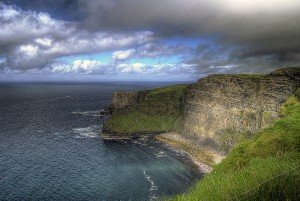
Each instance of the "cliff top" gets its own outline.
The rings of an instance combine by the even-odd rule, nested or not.
[[[188,85],[184,84],[180,84],[178,85],[166,86],[158,88],[152,89],[153,90],[148,90],[148,94],[150,95],[154,95],[162,93],[170,92],[174,91],[178,91],[183,92],[181,91],[185,90]]]
[[[213,75],[209,75],[209,77],[229,77],[244,78],[261,78],[267,76],[264,74],[211,74]]]
[[[300,76],[300,67],[290,67],[286,68],[282,68],[274,71],[269,74],[269,75],[274,76],[288,76],[295,75]]]
[[[208,75],[209,78],[237,78],[254,79],[258,79],[270,76],[289,76],[287,77],[294,76],[300,76],[300,67],[289,67],[285,68],[282,68],[274,71],[269,74],[216,74]]]

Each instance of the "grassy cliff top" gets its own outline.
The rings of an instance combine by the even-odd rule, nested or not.
[[[212,77],[229,77],[244,78],[261,78],[267,76],[264,74],[215,74],[211,75],[208,76]]]
[[[227,77],[244,78],[254,79],[255,78],[262,78],[268,76],[284,76],[299,75],[300,73],[300,67],[286,67],[288,68],[284,68],[278,69],[274,71],[269,74],[214,74],[207,76],[210,77],[222,77],[226,78]]]
[[[274,71],[270,73],[270,75],[277,76],[285,76],[296,75],[300,75],[300,67],[290,67],[286,68],[282,68]]]
[[[176,91],[179,95],[183,95],[182,94],[188,85],[184,84],[179,84],[181,85],[164,86],[164,87],[157,88],[150,90],[147,91],[149,95],[155,95],[168,92],[172,92]]]

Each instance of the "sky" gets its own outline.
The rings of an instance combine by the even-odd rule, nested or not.
[[[209,74],[222,73],[268,73],[281,67],[300,66],[300,0],[162,0],[58,0],[0,0],[0,81],[106,81],[110,80],[169,81],[193,81]]]

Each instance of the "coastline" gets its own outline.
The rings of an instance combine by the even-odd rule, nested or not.
[[[129,134],[111,133],[101,133],[99,136],[101,139],[109,141],[128,141],[142,139],[146,140],[152,139],[156,140],[162,143],[175,151],[180,152],[188,156],[189,159],[198,167],[200,172],[207,174],[212,171],[212,166],[221,162],[224,157],[214,152],[208,150],[202,149],[195,145],[192,141],[185,138],[181,135],[175,132],[144,132],[140,133]]]
[[[192,141],[185,138],[181,135],[177,133],[173,132],[168,132],[170,133],[164,133],[156,135],[155,136],[154,138],[159,141],[163,143],[171,148],[181,152],[185,154],[192,160],[195,165],[197,165],[200,171],[206,174],[210,173],[212,170],[212,166],[221,162],[224,157],[214,152],[197,147]]]

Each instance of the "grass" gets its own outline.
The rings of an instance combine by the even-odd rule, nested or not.
[[[282,118],[274,123],[271,127],[265,129],[260,132],[254,137],[244,141],[236,145],[229,154],[227,158],[223,160],[220,164],[215,166],[212,173],[208,175],[202,180],[197,183],[188,193],[169,198],[164,198],[167,200],[243,200],[300,200],[300,194],[299,184],[300,180],[300,105],[298,97],[299,88],[295,96],[293,96],[282,105]]]
[[[298,199],[300,176],[299,169],[294,168],[299,166],[300,161],[299,157],[299,153],[287,153],[276,157],[271,156],[263,158],[260,157],[252,158],[248,165],[243,168],[243,170],[237,171],[230,169],[225,172],[214,172],[205,177],[202,181],[197,183],[195,187],[187,194],[180,195],[166,200],[180,200],[184,201],[193,200],[215,201],[222,200],[296,200]]]
[[[129,107],[124,108],[114,113],[109,120],[105,123],[106,128],[111,132],[126,133],[151,132],[166,131],[171,131],[176,130],[180,118],[182,106],[182,96],[187,86],[188,85],[176,85],[172,86],[162,87],[155,89],[146,91],[146,95],[144,100],[140,104]]]
[[[261,78],[267,76],[264,74],[215,74],[211,76],[222,77],[230,77],[245,78]]]
[[[149,93],[149,95],[153,95],[169,92],[177,92],[175,93],[179,96],[181,96],[185,90],[187,86],[186,84],[183,84],[179,85],[167,86],[154,89],[148,91]]]

